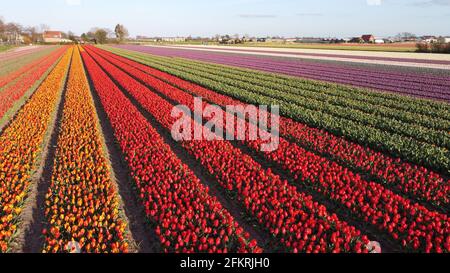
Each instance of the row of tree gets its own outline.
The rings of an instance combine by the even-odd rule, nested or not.
[[[0,44],[16,44],[20,43],[29,44],[33,43],[33,45],[42,41],[42,33],[43,33],[51,28],[44,24],[37,26],[31,26],[25,27],[20,24],[11,22],[7,22],[0,17]],[[89,32],[81,34],[81,40],[85,42],[92,42],[101,44],[110,43],[122,43],[129,37],[129,33],[126,27],[121,24],[117,24],[113,32],[112,30],[105,28],[92,28]],[[71,40],[78,43],[78,37],[71,31],[66,32],[68,33],[62,32],[62,38]]]
[[[12,22],[6,23],[0,16],[0,43],[4,43],[15,44],[19,42],[21,43],[28,44],[32,43],[34,44],[42,42],[42,33],[43,33],[51,28],[48,25],[44,24],[37,26],[29,26],[25,27],[20,24]],[[71,40],[76,41],[76,35],[70,31],[66,33],[62,31],[62,38]]]
[[[437,42],[435,43],[417,43],[416,48],[417,46],[417,52],[428,53],[450,53],[450,43],[445,43]]]
[[[0,43],[11,43],[13,44],[23,40],[23,43],[36,43],[40,40],[40,36],[42,32],[49,29],[48,25],[43,24],[36,26],[29,26],[25,27],[20,24],[12,22],[5,22],[0,16]]]
[[[126,27],[118,23],[113,31],[107,28],[92,28],[89,32],[81,34],[81,40],[84,42],[93,42],[98,44],[113,43],[121,43],[125,41],[128,37],[129,33]]]

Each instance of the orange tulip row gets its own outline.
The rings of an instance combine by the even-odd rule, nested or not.
[[[64,56],[31,98],[19,112],[16,117],[0,136],[0,248],[0,252],[8,252],[10,243],[17,231],[17,227],[18,219],[23,207],[31,181],[31,177],[37,166],[50,123],[56,110],[58,101],[60,97],[69,64],[72,54],[72,49],[66,51]]]
[[[71,252],[70,246],[79,246],[78,251],[86,253],[123,253],[128,251],[128,245],[124,238],[124,232],[126,225],[119,215],[119,204],[116,191],[110,178],[110,170],[103,151],[100,133],[96,120],[96,113],[86,76],[83,67],[79,49],[75,48],[68,80],[66,97],[58,140],[51,184],[45,203],[45,213],[48,227],[43,232],[46,238],[43,253]]]

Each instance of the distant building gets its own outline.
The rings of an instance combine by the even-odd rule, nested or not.
[[[6,44],[15,45],[19,45],[24,43],[24,37],[18,32],[14,31],[12,32],[6,32],[5,31],[4,36],[6,39]]]
[[[184,37],[164,37],[160,39],[164,42],[185,42],[187,39]]]
[[[374,43],[377,44],[385,44],[385,42],[386,44],[385,39],[375,39]]]
[[[58,31],[45,31],[42,36],[43,36],[43,39],[44,43],[58,44],[61,43],[71,43],[74,41],[67,39],[63,38],[63,36],[62,32]]]
[[[276,37],[274,38],[270,38],[266,39],[266,42],[280,43],[284,43],[285,41],[285,39],[284,38],[280,38]]]
[[[450,43],[450,37],[440,37],[438,40],[439,43]]]
[[[158,42],[158,38],[143,36],[138,35],[137,37],[136,35],[136,39],[137,41],[146,42]]]
[[[366,43],[375,43],[375,39],[374,35],[369,34],[368,35],[364,35],[360,38]]]
[[[427,35],[429,36],[425,36],[421,37],[422,42],[429,43],[429,44],[438,42],[438,39],[434,36],[433,36]]]
[[[43,41],[46,43],[59,43],[62,39],[62,33],[58,31],[45,31],[43,34]]]
[[[227,38],[221,38],[219,41],[220,44],[226,44],[230,45],[235,44],[242,44],[244,41],[240,39],[234,38],[225,39]]]

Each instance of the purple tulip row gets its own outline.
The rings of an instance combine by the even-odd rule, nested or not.
[[[282,52],[284,54],[303,56],[321,57],[342,58],[362,60],[368,60],[389,61],[409,63],[414,63],[433,64],[450,65],[450,61],[442,60],[413,59],[411,58],[394,58],[388,57],[366,56],[343,55],[337,54],[311,53],[296,52]],[[243,53],[247,52],[266,53],[280,53],[280,52],[274,51],[247,49],[226,48],[227,51],[243,52]],[[224,50],[222,49],[217,49],[212,48],[208,49],[214,51],[217,50]],[[187,48],[193,48],[191,47],[184,47]]]
[[[307,62],[299,60],[276,59],[271,57],[240,55],[225,53],[199,51],[180,49],[148,47],[140,46],[120,46],[120,48],[157,55],[171,57],[178,57],[246,68],[312,79],[375,89],[419,97],[439,100],[450,101],[450,76],[421,75],[416,73],[405,73],[381,71],[375,69],[347,67],[341,65]]]

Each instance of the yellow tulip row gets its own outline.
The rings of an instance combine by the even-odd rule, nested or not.
[[[78,251],[90,253],[122,253],[128,251],[128,245],[124,237],[124,232],[126,225],[119,215],[119,204],[116,190],[110,178],[110,169],[103,150],[100,131],[98,127],[96,112],[87,79],[84,71],[79,49],[76,46],[70,69],[63,112],[50,188],[46,196],[45,211],[48,229],[44,229],[45,240],[44,253],[71,252],[74,245],[78,247]]]
[[[57,107],[65,81],[73,50],[71,47],[30,99],[18,113],[16,117],[0,136],[0,248],[0,252],[6,252],[9,250],[11,241],[17,232],[17,225],[24,202],[27,197],[27,192],[31,183],[31,178],[33,173],[37,168],[44,143],[47,138],[47,132]]]

